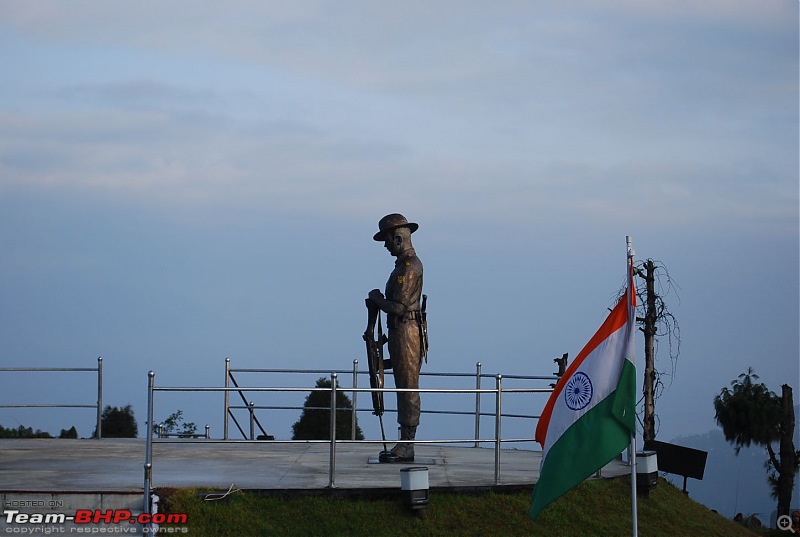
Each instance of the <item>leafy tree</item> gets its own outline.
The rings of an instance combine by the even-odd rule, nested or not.
[[[764,384],[754,382],[759,378],[751,368],[731,383],[733,389],[723,388],[718,396],[714,397],[715,419],[722,428],[726,439],[736,445],[735,451],[738,455],[741,448],[753,444],[764,446],[767,450],[769,457],[766,464],[768,478],[773,490],[773,497],[778,500],[778,514],[789,514],[795,475],[800,467],[800,452],[795,449],[793,442],[795,420],[791,386],[782,385],[782,395],[778,396]],[[771,443],[779,442],[779,454],[775,453]]]
[[[135,419],[132,406],[129,404],[121,408],[108,405],[105,407],[101,415],[101,424],[103,437],[110,438],[136,438],[138,435],[138,426]],[[95,429],[93,437],[97,438],[97,430]]]
[[[78,434],[76,429],[73,425],[70,429],[62,429],[60,432],[59,438],[66,439],[76,439],[78,438]]]
[[[196,435],[197,427],[194,422],[184,422],[182,410],[179,409],[166,418],[161,425],[162,429],[162,433],[171,434],[177,433],[178,436],[182,438],[188,438]]]
[[[321,439],[330,440],[330,393],[323,391],[313,391],[307,396],[301,416],[292,426],[293,433],[292,440],[316,440]],[[352,425],[352,403],[344,392],[337,390],[336,395],[336,439],[347,440],[351,439]],[[326,388],[331,389],[331,383],[330,379],[321,378],[316,381],[316,388]],[[364,440],[364,435],[356,420],[355,440]]]
[[[49,433],[39,430],[34,431],[31,427],[25,427],[21,424],[17,429],[11,428],[7,429],[1,426],[0,427],[0,438],[53,438]]]

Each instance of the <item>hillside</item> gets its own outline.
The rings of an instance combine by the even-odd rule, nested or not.
[[[530,491],[473,495],[432,491],[429,506],[420,517],[407,512],[399,497],[364,499],[318,496],[289,498],[242,492],[235,493],[220,501],[204,501],[196,490],[160,490],[166,512],[188,513],[188,533],[194,536],[257,535],[284,536],[392,536],[397,535],[452,536],[516,536],[623,536],[631,533],[630,481],[626,478],[585,482],[550,506],[534,521],[529,520]],[[643,537],[736,536],[751,537],[755,534],[685,496],[681,491],[662,479],[648,498],[639,498],[639,535]]]
[[[764,464],[768,456],[765,448],[761,446],[744,447],[736,454],[734,445],[726,441],[720,428],[701,434],[681,437],[670,440],[672,443],[709,452],[703,481],[689,479],[687,489],[691,497],[705,505],[717,510],[724,515],[732,517],[735,513],[756,514],[764,521],[768,521],[775,511],[777,506],[776,500],[772,498]],[[800,406],[795,405],[795,414],[797,421],[795,429],[795,446],[800,446]],[[796,506],[800,500],[800,477],[795,482],[792,505]],[[678,476],[667,476],[676,486],[682,486],[682,478]]]

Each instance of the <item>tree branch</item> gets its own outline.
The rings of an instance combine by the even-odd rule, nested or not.
[[[774,467],[778,473],[781,473],[781,466],[770,443],[767,443],[766,445],[770,459]]]

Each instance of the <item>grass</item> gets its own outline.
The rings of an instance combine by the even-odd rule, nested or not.
[[[534,522],[529,519],[530,491],[506,493],[488,492],[480,495],[432,491],[428,508],[419,516],[411,513],[403,504],[399,495],[372,499],[325,496],[284,497],[243,492],[234,493],[220,501],[204,501],[196,489],[159,490],[164,512],[188,514],[188,534],[194,536],[399,536],[561,536],[623,536],[631,534],[630,482],[626,477],[608,480],[586,481],[546,508]],[[639,536],[655,536],[752,537],[757,534],[717,514],[686,496],[681,491],[662,479],[648,498],[638,497]]]

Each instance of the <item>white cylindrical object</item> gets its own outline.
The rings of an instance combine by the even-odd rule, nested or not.
[[[413,509],[420,509],[428,506],[429,498],[429,490],[428,467],[407,467],[400,470],[401,482],[401,490],[404,501],[406,505]]]
[[[656,451],[645,451],[637,454],[637,473],[644,474],[658,473],[657,456]]]
[[[407,467],[400,470],[401,482],[401,490],[425,490],[429,488],[428,469],[427,467]]]
[[[645,496],[649,495],[649,491],[655,488],[658,482],[658,474],[657,455],[655,451],[644,451],[636,454],[636,485],[637,493]]]

